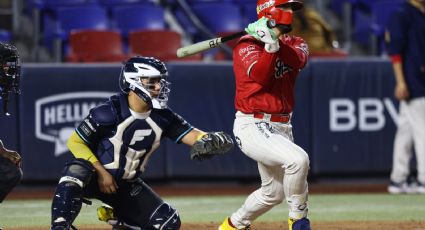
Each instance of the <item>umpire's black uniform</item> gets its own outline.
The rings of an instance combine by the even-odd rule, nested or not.
[[[0,203],[4,200],[8,193],[19,183],[22,178],[22,170],[8,159],[2,156],[0,156]]]

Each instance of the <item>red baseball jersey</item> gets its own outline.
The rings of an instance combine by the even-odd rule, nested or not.
[[[293,109],[295,80],[301,69],[306,65],[308,57],[308,47],[303,38],[286,35],[279,40],[280,49],[275,53],[269,53],[264,50],[264,43],[257,40],[252,36],[246,35],[239,40],[233,51],[233,65],[236,83],[235,107],[239,111],[246,113],[260,112],[274,114],[290,113]]]

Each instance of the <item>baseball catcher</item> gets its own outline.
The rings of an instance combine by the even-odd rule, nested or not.
[[[0,43],[0,104],[3,104],[3,110],[6,115],[9,115],[7,108],[9,97],[9,93],[19,93],[19,82],[20,74],[19,55],[15,46],[8,44]],[[22,172],[20,168],[21,160],[21,156],[15,151],[6,149],[4,146],[2,141],[0,139],[0,203],[4,200],[8,193],[18,184],[22,177]]]
[[[191,158],[200,160],[229,152],[233,146],[233,141],[228,134],[221,132],[205,132],[193,127],[180,116],[167,107],[168,96],[170,92],[169,83],[166,79],[168,74],[165,64],[156,58],[136,56],[126,61],[122,69],[119,81],[122,92],[112,96],[104,103],[90,110],[89,114],[78,126],[68,141],[68,146],[75,159],[66,164],[56,189],[52,204],[52,215],[51,230],[70,229],[80,210],[82,204],[86,199],[95,198],[101,200],[106,206],[100,208],[98,212],[100,219],[112,224],[114,229],[162,229],[175,230],[179,229],[181,224],[178,212],[169,204],[163,201],[141,178],[150,157],[159,146],[162,139],[166,137],[177,143],[182,143],[191,146]]]

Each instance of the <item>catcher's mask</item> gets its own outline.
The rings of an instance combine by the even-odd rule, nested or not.
[[[265,17],[269,19],[273,19],[277,25],[276,27],[283,33],[287,33],[292,30],[293,12],[303,9],[303,3],[299,1],[295,0],[258,0],[257,3],[257,9],[256,7],[258,19]],[[287,7],[293,11],[281,9]]]
[[[16,47],[10,44],[0,43],[0,96],[3,102],[3,110],[6,115],[9,115],[8,110],[9,93],[15,93],[20,94],[19,86],[21,71],[19,54]]]
[[[153,107],[152,100],[153,99],[159,102],[160,107],[165,107],[167,103],[170,91],[169,87],[170,83],[166,79],[168,72],[165,64],[161,61],[152,57],[147,57],[137,56],[131,58],[125,62],[120,75],[120,86],[121,90],[127,93],[131,90],[134,92],[151,107]]]

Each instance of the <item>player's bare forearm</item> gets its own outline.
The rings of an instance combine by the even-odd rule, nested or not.
[[[101,192],[108,194],[115,193],[118,187],[113,177],[104,167],[99,161],[92,163],[95,169],[98,176],[98,184]]]
[[[207,133],[195,128],[194,128],[182,138],[182,143],[187,144],[185,145],[193,146],[194,143],[200,139]]]
[[[405,84],[405,80],[402,67],[402,63],[400,62],[396,62],[394,63],[393,64],[393,69],[397,84]]]

